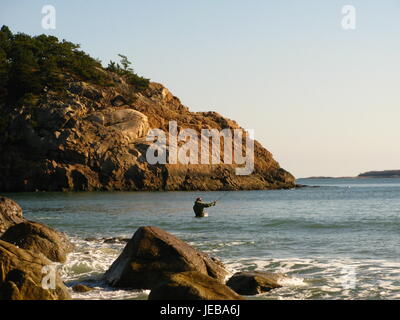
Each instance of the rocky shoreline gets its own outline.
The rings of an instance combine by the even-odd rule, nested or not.
[[[243,300],[245,296],[256,295],[280,287],[287,277],[283,274],[258,271],[236,273],[232,275],[222,262],[196,249],[168,232],[153,226],[139,227],[131,239],[117,237],[100,239],[88,238],[87,241],[103,241],[107,243],[126,243],[125,248],[104,274],[102,279],[108,286],[128,290],[150,290],[148,300]],[[23,216],[21,207],[11,199],[0,197],[0,230],[4,230],[0,234],[0,300],[65,300],[72,299],[72,292],[86,293],[94,289],[85,283],[75,283],[70,289],[63,283],[57,271],[51,274],[51,266],[59,266],[66,261],[67,255],[74,252],[74,247],[66,235],[41,223],[26,220]],[[54,276],[54,279],[46,278],[47,274]]]

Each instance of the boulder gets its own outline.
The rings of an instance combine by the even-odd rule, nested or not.
[[[23,211],[22,209],[17,203],[10,199],[5,197],[0,197],[0,235],[4,232],[10,227],[14,225],[26,221],[23,217]]]
[[[6,241],[26,250],[30,250],[36,253],[41,253],[51,261],[64,263],[66,260],[66,254],[73,250],[73,246],[68,239],[66,235],[51,228],[41,223],[29,221],[27,221],[15,225],[11,227],[1,236],[1,240]]]
[[[240,272],[236,273],[227,281],[226,285],[228,286],[237,293],[243,295],[254,295],[269,291],[272,289],[283,287],[280,283],[283,279],[287,279],[287,275],[280,273],[275,273],[256,271],[252,271],[250,272]]]
[[[149,131],[149,127],[148,120],[147,116],[140,112],[132,109],[121,109],[109,108],[104,110],[95,112],[91,114],[87,117],[87,120],[98,123],[106,127],[114,129],[123,134],[129,141],[133,141],[139,138],[145,137]]]
[[[186,243],[176,237],[165,231],[153,226],[140,227],[129,241],[121,254],[105,274],[104,278],[106,282],[115,287],[127,287],[139,289],[150,289],[166,278],[168,273],[176,273],[188,271],[197,271],[202,274],[208,275],[220,282],[223,282],[228,273],[221,262],[195,249]]]
[[[0,240],[0,300],[63,300],[71,298],[68,290],[61,280],[57,272],[54,272],[54,281],[55,289],[45,287],[42,283],[47,283],[45,277],[52,274],[48,273],[49,268],[53,263],[42,255],[26,250],[19,248],[10,243]]]
[[[236,293],[227,286],[217,281],[217,280],[199,272],[193,271],[171,274],[168,278],[152,289],[149,296],[148,300],[243,300],[245,299]]]

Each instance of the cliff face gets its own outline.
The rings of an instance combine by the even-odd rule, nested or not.
[[[36,109],[22,108],[9,115],[9,119],[0,141],[0,192],[21,191],[140,190],[230,190],[290,188],[294,186],[294,177],[279,166],[270,153],[255,141],[255,166],[253,174],[245,176],[239,176],[235,174],[236,165],[223,164],[215,165],[192,164],[188,165],[176,164],[149,164],[146,159],[146,151],[150,144],[145,138],[150,128],[157,128],[168,131],[169,121],[177,121],[178,128],[209,129],[240,128],[236,122],[229,120],[214,112],[191,112],[161,84],[151,83],[147,89],[141,92],[136,92],[118,75],[103,70],[114,80],[114,86],[100,86],[81,81],[73,76],[65,75],[66,92],[62,94],[50,91],[43,93]]]

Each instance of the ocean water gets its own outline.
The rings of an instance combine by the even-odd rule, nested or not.
[[[85,241],[86,238],[121,237],[130,238],[139,226],[154,225],[174,234],[195,247],[221,259],[233,274],[237,271],[256,270],[285,273],[290,277],[281,288],[249,298],[254,299],[400,299],[400,179],[300,179],[297,183],[320,187],[289,190],[220,192],[154,192],[60,193],[27,193],[5,194],[15,200],[23,207],[25,216],[29,219],[42,222],[67,233],[76,245],[76,251],[69,255],[67,263],[61,269],[62,277],[68,286],[81,282],[96,287],[93,291],[81,294],[73,293],[74,299],[147,299],[148,291],[116,290],[107,286],[101,281],[101,277],[124,247],[124,243],[105,243],[100,240]],[[192,208],[194,199],[201,195],[206,202],[220,199],[216,207],[208,208],[209,217],[195,220]]]

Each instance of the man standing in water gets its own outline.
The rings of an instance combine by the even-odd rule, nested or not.
[[[209,207],[215,206],[215,205],[217,201],[211,202],[212,203],[207,203],[203,202],[203,199],[199,197],[200,198],[197,198],[194,204],[193,209],[195,213],[195,217],[205,217],[209,215],[205,212],[204,213],[204,208]]]

